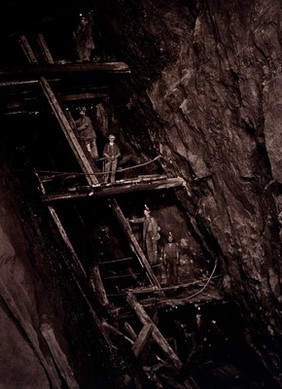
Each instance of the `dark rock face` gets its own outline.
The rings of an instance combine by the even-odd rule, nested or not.
[[[39,319],[39,310],[37,304],[31,265],[29,264],[28,251],[29,251],[28,242],[25,238],[22,225],[22,220],[18,212],[19,207],[10,191],[11,173],[4,164],[1,164],[1,215],[0,238],[1,278],[0,282],[1,296],[1,338],[1,354],[2,356],[0,365],[1,385],[8,388],[26,387],[35,388],[49,388],[48,378],[33,346],[40,343],[36,329]],[[34,345],[27,339],[27,335],[23,329],[20,317],[28,329],[30,334],[34,341]]]
[[[40,387],[45,388],[49,388],[48,379],[42,366],[36,357],[30,344],[26,340],[24,335],[19,329],[14,320],[11,320],[11,313],[1,301],[1,311],[0,315],[1,327],[1,354],[2,356],[0,364],[1,384],[3,387],[16,388],[25,387],[36,388]],[[3,294],[3,289],[13,297],[10,297],[20,305],[19,309],[27,322],[31,321],[30,315],[34,312],[34,293],[28,290],[31,283],[27,278],[21,262],[15,254],[14,248],[1,226],[0,234],[1,244],[1,291]]]
[[[278,345],[281,340],[281,317],[279,312],[281,251],[278,220],[280,194],[269,183],[273,180],[281,183],[280,133],[281,111],[281,3],[275,0],[265,1],[257,0],[248,5],[243,1],[233,1],[228,3],[221,1],[161,1],[155,2],[143,0],[138,6],[133,1],[124,8],[122,1],[116,1],[112,18],[107,14],[112,30],[112,36],[132,70],[133,85],[129,86],[127,95],[119,96],[121,122],[134,144],[136,137],[144,149],[164,155],[164,167],[168,172],[180,175],[186,179],[191,198],[183,201],[190,214],[217,242],[223,271],[226,291],[236,300],[244,318],[249,341],[278,380],[281,373],[281,351]]]
[[[0,386],[4,388],[60,388],[64,386],[77,388],[78,384],[100,386],[107,385],[111,386],[111,378],[106,375],[102,364],[109,356],[99,341],[98,337],[93,335],[97,330],[93,324],[93,318],[87,314],[87,310],[74,281],[64,263],[64,255],[51,237],[57,234],[50,223],[50,219],[41,208],[36,182],[31,178],[28,158],[24,151],[1,141],[0,146],[0,180],[1,184],[0,205],[0,324],[1,328],[0,335]]]

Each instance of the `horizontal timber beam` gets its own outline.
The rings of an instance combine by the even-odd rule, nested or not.
[[[52,194],[44,194],[42,197],[43,202],[49,203],[54,202],[68,200],[80,199],[90,197],[104,197],[115,196],[115,195],[128,193],[146,191],[158,190],[174,188],[185,185],[185,181],[179,177],[174,178],[169,178],[160,182],[156,181],[149,183],[138,183],[138,182],[122,185],[114,185],[107,187],[99,186],[93,187],[89,186],[84,193],[79,193],[79,187],[76,192],[68,192]]]
[[[4,98],[0,97],[1,107],[0,111],[6,115],[21,114],[28,114],[32,112],[39,111],[46,111],[46,106],[39,97],[31,97],[27,98],[19,95],[17,99],[8,93]],[[91,103],[96,99],[101,99],[105,98],[109,96],[109,92],[106,90],[98,90],[93,92],[81,93],[75,93],[69,94],[61,93],[57,93],[57,97],[59,98],[61,102],[67,103],[78,102],[84,101],[85,102],[89,100]],[[40,83],[37,81],[35,82],[38,84]]]
[[[29,64],[24,66],[16,67],[10,67],[0,68],[0,80],[2,81],[8,78],[12,78],[13,81],[17,80],[28,79],[40,78],[41,76],[50,77],[68,75],[72,75],[95,74],[99,75],[103,74],[107,75],[112,74],[130,74],[130,69],[126,64],[122,62],[108,62],[104,63],[100,62],[98,63],[82,63],[52,64],[41,65],[35,64]]]

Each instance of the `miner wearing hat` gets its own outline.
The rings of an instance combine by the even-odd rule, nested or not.
[[[118,159],[121,155],[120,149],[118,145],[115,142],[115,135],[111,134],[108,136],[109,141],[105,146],[103,151],[103,155],[105,159],[104,166],[104,173],[105,171],[104,179],[104,183],[108,183],[110,176],[110,181],[112,184],[115,183],[115,177],[117,168],[118,160]]]
[[[78,61],[83,62],[89,62],[91,59],[91,55],[94,48],[95,50],[95,46],[93,38],[93,26],[94,22],[93,17],[93,13],[89,12],[88,14],[79,14],[79,18],[78,23],[73,32],[73,36],[75,45],[76,52],[78,57]]]
[[[151,265],[157,264],[158,260],[158,250],[157,243],[160,238],[160,233],[159,235],[160,228],[155,218],[151,214],[150,210],[146,204],[144,207],[144,217],[140,218],[134,218],[128,221],[135,223],[143,223],[143,242],[144,250],[146,251],[148,259]]]
[[[169,231],[167,238],[167,242],[164,246],[163,251],[163,257],[167,278],[168,285],[169,284],[176,284],[178,281],[178,270],[180,255],[180,253],[178,245],[174,240],[173,234]]]
[[[98,152],[96,142],[96,134],[94,130],[92,122],[89,116],[86,115],[86,109],[87,108],[83,107],[80,110],[79,115],[80,117],[75,121],[76,127],[79,137],[84,144],[87,150],[94,159],[98,159]]]

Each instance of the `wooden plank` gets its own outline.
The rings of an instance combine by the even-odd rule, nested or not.
[[[164,287],[162,287],[161,290],[166,291],[182,291],[193,286],[202,284],[207,280],[203,278],[204,279],[199,279],[195,281],[187,283],[178,283],[180,284]],[[141,288],[137,288],[131,291],[135,294],[140,294],[155,293],[159,291],[156,289],[143,287]],[[218,276],[216,276],[211,279],[215,278],[218,278]]]
[[[107,306],[109,303],[107,296],[102,280],[100,273],[99,268],[96,264],[95,266],[93,266],[91,273],[91,279],[93,280],[95,291],[99,301],[100,302],[102,306]]]
[[[109,204],[121,226],[128,239],[131,248],[136,255],[141,265],[145,270],[150,282],[158,288],[160,288],[160,284],[158,280],[153,271],[149,262],[145,256],[136,238],[133,233],[130,225],[128,221],[123,214],[116,200],[114,199],[109,199]]]
[[[130,292],[127,296],[127,301],[136,314],[140,320],[144,325],[148,324],[152,324],[152,337],[162,350],[166,356],[168,361],[170,361],[172,365],[176,370],[180,370],[182,368],[182,364],[178,357],[156,326],[152,321],[142,306],[137,300],[135,296]]]
[[[139,334],[132,347],[132,350],[134,354],[136,357],[137,358],[139,357],[144,349],[151,334],[153,329],[153,325],[149,323],[150,324],[145,324]]]
[[[40,330],[47,344],[54,361],[56,365],[58,370],[65,381],[69,389],[79,389],[79,385],[75,379],[73,372],[68,362],[67,358],[60,345],[56,337],[53,329],[49,323],[43,322],[40,327]]]
[[[40,177],[36,170],[34,168],[34,173],[37,179],[39,186],[40,189],[42,194],[45,194],[46,192],[43,182]]]
[[[42,181],[49,181],[61,179],[77,178],[83,173],[75,172],[64,172],[56,171],[52,172],[44,171],[39,171],[40,176]],[[110,183],[107,183],[106,186],[102,184],[97,186],[98,190],[100,188],[111,189],[117,187],[117,188],[122,187],[129,188],[134,185],[142,185],[144,181],[139,176],[136,178],[126,179],[122,179],[116,180],[114,184]],[[185,181],[179,177],[169,178],[163,174],[162,176],[158,175],[157,177],[145,181],[146,188],[149,184],[153,184],[171,183],[172,186],[174,181],[176,181],[176,186],[179,182],[179,185],[184,185]],[[83,186],[79,186],[78,189],[89,189],[89,187]],[[103,157],[96,160],[96,161],[100,162],[106,159]],[[122,174],[123,168],[117,171]],[[101,171],[100,175],[105,175]],[[96,186],[92,186],[95,190]]]
[[[108,97],[109,95],[109,91],[107,90],[108,91],[96,90],[98,91],[79,93],[80,92],[77,93],[67,94],[63,92],[58,93],[58,97],[59,96],[61,101],[75,101],[88,100],[92,100],[96,98],[104,97]]]
[[[132,339],[130,338],[129,338],[115,327],[107,322],[105,319],[103,319],[102,324],[103,327],[109,336],[111,336],[111,335],[123,337],[125,339],[130,343],[132,344],[134,343]]]
[[[43,76],[48,77],[61,77],[65,75],[69,76],[82,75],[93,75],[97,74],[97,76],[105,75],[124,74],[130,74],[130,68],[123,62],[111,62],[75,63],[57,64],[59,63],[49,64],[37,65],[37,60],[35,56],[31,54],[31,52],[26,44],[26,38],[24,37],[21,41],[23,49],[30,60],[30,65],[15,67],[0,67],[0,76],[1,80],[8,77],[15,80],[28,79],[32,78],[33,79]]]
[[[81,178],[79,177],[84,175],[81,173],[77,174],[73,173],[69,172],[71,173],[55,174],[50,174],[46,175],[40,174],[40,178],[41,182],[45,183],[48,182],[55,182],[57,183],[59,181],[64,182],[65,185],[69,179],[76,179]],[[88,186],[88,189],[92,187]]]
[[[48,209],[52,218],[55,223],[62,238],[72,257],[73,261],[73,262],[76,266],[76,270],[84,277],[87,278],[86,273],[74,249],[60,220],[54,208],[50,206],[49,205]]]
[[[130,337],[131,339],[135,341],[137,339],[137,335],[135,331],[133,329],[131,325],[127,322],[124,323],[124,328]]]
[[[87,174],[86,178],[89,184],[97,184],[98,182],[97,178],[95,177],[93,169],[82,148],[65,114],[51,88],[49,84],[45,78],[41,76],[40,80],[40,84],[45,95],[59,123],[61,128],[71,147],[83,171]]]
[[[142,306],[146,308],[148,307],[154,306],[159,309],[166,309],[184,306],[189,306],[189,305],[193,306],[196,304],[200,306],[210,305],[217,304],[224,304],[229,303],[224,298],[219,291],[212,291],[210,288],[207,293],[200,294],[191,298],[190,299],[191,291],[186,296],[184,295],[180,298],[168,298],[164,299],[154,298],[150,298],[142,300]]]
[[[133,259],[133,257],[123,257],[125,258],[120,258],[112,260],[105,261],[101,261],[97,264],[101,265],[114,264],[121,262],[126,262]]]
[[[185,181],[179,177],[174,178],[169,178],[164,182],[156,182],[148,183],[136,182],[131,184],[105,187],[106,186],[95,186],[85,188],[85,193],[79,193],[80,187],[76,187],[77,191],[71,193],[67,192],[52,194],[47,194],[41,198],[43,201],[52,203],[53,202],[71,199],[78,199],[85,198],[90,196],[97,197],[106,197],[113,196],[126,193],[132,193],[144,191],[161,190],[175,188],[185,185]]]
[[[104,280],[117,279],[131,278],[135,278],[137,275],[141,275],[143,273],[135,272],[134,273],[115,275],[103,277]]]
[[[6,81],[0,82],[0,87],[18,86],[23,85],[33,85],[33,84],[37,85],[39,82],[39,80],[37,79],[32,79],[30,80],[22,80],[18,81],[16,80]]]
[[[16,91],[18,92],[13,91],[13,95],[10,94],[11,90],[9,90],[7,94],[1,96],[0,100],[1,102],[1,112],[7,115],[20,115],[29,114],[34,111],[45,112],[46,110],[46,106],[42,100],[41,95],[38,94],[38,90],[39,89],[35,88],[29,91],[31,96],[27,97],[21,90]],[[99,92],[75,93],[76,87],[71,89],[72,94],[65,94],[67,93],[62,91],[56,95],[60,98],[60,102],[65,102],[67,103],[76,101],[80,104],[87,101],[92,104],[93,99],[100,98],[108,97],[110,95],[106,92]],[[19,82],[8,81],[8,82],[0,83],[0,88],[6,86],[20,86]],[[21,81],[20,84],[32,84],[36,85],[40,83],[37,79],[36,81]],[[57,90],[62,87],[59,85],[57,85]],[[53,81],[59,81],[57,80],[50,80]],[[81,85],[80,89],[83,87]]]
[[[68,93],[64,90],[56,92],[59,97],[60,95],[60,100],[72,101],[73,100],[84,100],[92,99],[98,97],[108,97],[110,92],[108,86],[97,86],[97,83],[92,83],[88,80],[81,80],[79,85],[68,85],[67,88],[72,91],[72,93]],[[32,79],[24,80],[18,80],[0,81],[0,87],[18,86],[27,85],[36,85],[40,82],[37,76]],[[62,78],[56,77],[45,77],[50,82],[57,82],[62,81]],[[84,89],[87,88],[91,90],[87,92],[81,92],[82,85]],[[63,88],[66,88],[65,84]]]
[[[45,38],[42,33],[39,33],[37,39],[38,43],[42,51],[45,61],[50,64],[54,64],[54,61],[51,52],[50,52],[45,40]]]
[[[23,51],[27,58],[29,63],[34,64],[38,64],[38,61],[30,45],[25,36],[26,35],[23,35],[19,37],[19,42],[21,46]]]

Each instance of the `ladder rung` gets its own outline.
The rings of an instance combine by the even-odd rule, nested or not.
[[[124,274],[112,276],[103,277],[104,280],[113,279],[123,278],[134,277],[140,275],[142,275],[142,273],[141,273],[137,272],[139,273]]]
[[[133,257],[124,257],[126,258],[121,258],[113,260],[106,261],[102,261],[98,262],[98,265],[112,264],[120,262],[123,262],[133,259]]]

